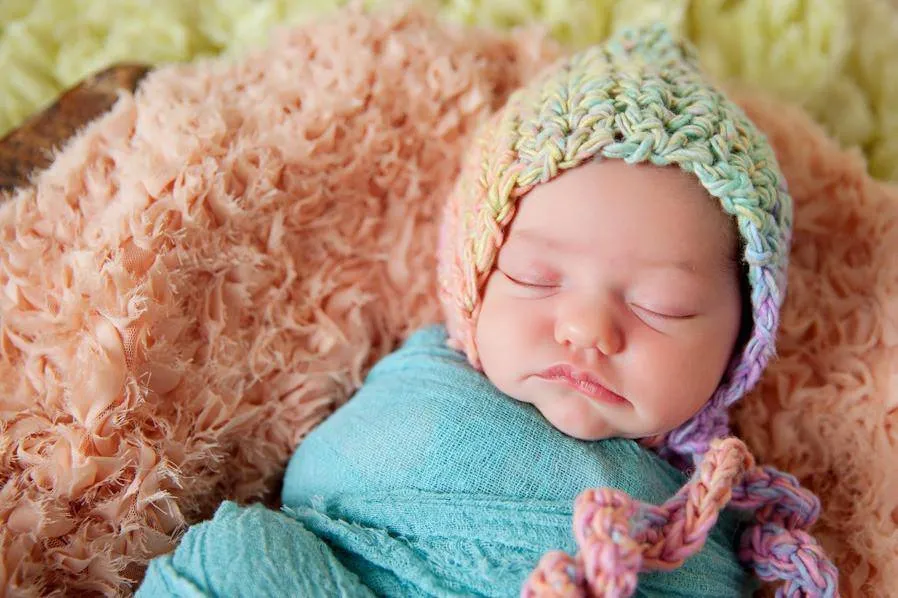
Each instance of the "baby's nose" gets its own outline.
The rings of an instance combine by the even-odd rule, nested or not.
[[[624,336],[610,301],[603,300],[593,297],[570,297],[561,302],[555,324],[555,341],[576,350],[596,349],[607,356],[621,352],[624,344]]]

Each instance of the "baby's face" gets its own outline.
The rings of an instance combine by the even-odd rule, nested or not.
[[[741,311],[738,267],[734,260],[736,241],[731,222],[694,177],[675,168],[628,165],[620,160],[587,163],[535,188],[523,199],[486,287],[475,336],[484,373],[500,390],[518,400],[533,404],[556,428],[573,437],[589,440],[617,437],[639,438],[668,432],[688,420],[712,397],[730,360],[739,331]]]

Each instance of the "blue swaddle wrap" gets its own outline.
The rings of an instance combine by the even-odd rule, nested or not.
[[[291,459],[284,481],[282,512],[225,503],[212,520],[192,527],[174,554],[154,559],[138,595],[300,596],[515,596],[543,553],[555,549],[575,552],[571,519],[574,498],[587,487],[614,486],[644,501],[660,504],[683,486],[686,476],[631,440],[584,442],[563,435],[548,424],[537,411],[502,394],[483,375],[470,368],[462,355],[444,346],[445,329],[431,326],[414,334],[401,349],[378,362],[357,394],[308,436]],[[638,596],[743,596],[756,586],[753,579],[739,564],[734,553],[739,519],[725,511],[703,550],[675,571],[640,575]]]

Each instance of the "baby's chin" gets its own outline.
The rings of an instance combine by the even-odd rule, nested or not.
[[[589,405],[587,400],[568,399],[548,398],[545,400],[523,400],[534,405],[551,425],[564,434],[580,440],[593,441],[626,436],[609,423],[596,409]]]

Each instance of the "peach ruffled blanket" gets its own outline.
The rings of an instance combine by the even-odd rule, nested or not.
[[[247,501],[273,496],[286,459],[305,433],[352,393],[372,363],[418,326],[439,318],[434,289],[435,216],[457,170],[459,154],[474,126],[559,50],[535,31],[511,36],[441,24],[414,9],[367,16],[353,9],[283,34],[269,48],[230,64],[221,61],[161,69],[69,144],[31,190],[21,191],[0,207],[0,584],[12,595],[127,593],[150,557],[170,549],[184,524],[207,516],[224,497]],[[778,358],[760,387],[735,414],[738,427],[761,459],[793,472],[823,498],[825,513],[816,531],[841,568],[847,596],[885,596],[898,585],[898,414],[898,190],[870,179],[858,154],[843,152],[799,111],[753,94],[735,96],[772,138],[797,202],[795,248]]]

